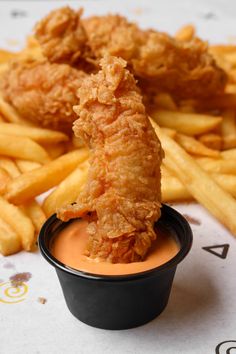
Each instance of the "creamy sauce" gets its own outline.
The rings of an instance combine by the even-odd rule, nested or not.
[[[94,260],[89,258],[84,255],[84,251],[88,240],[88,236],[86,231],[87,223],[86,221],[75,221],[69,225],[58,234],[53,241],[51,247],[51,251],[53,256],[64,264],[81,271],[94,274],[107,275],[117,275],[132,274],[145,271],[159,266],[167,262],[175,256],[179,252],[179,247],[176,242],[167,230],[157,230],[157,238],[150,250],[145,260],[141,262],[136,262],[125,264],[112,264],[108,262]]]

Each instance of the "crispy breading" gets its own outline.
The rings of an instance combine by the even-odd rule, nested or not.
[[[46,61],[39,61],[29,60],[23,61],[19,60],[11,63],[10,67],[2,76],[0,82],[0,89],[7,102],[11,103],[20,114],[24,118],[38,123],[42,126],[69,132],[72,130],[72,123],[77,117],[72,108],[78,101],[76,92],[86,74],[82,71],[77,70],[65,64],[52,64]]]
[[[77,217],[89,217],[88,234],[89,232],[88,256],[109,261],[115,263],[124,263],[142,260],[146,254],[156,236],[153,225],[160,215],[160,202],[161,198],[160,187],[160,166],[163,154],[160,143],[150,123],[134,78],[126,68],[126,62],[119,58],[107,56],[101,60],[101,70],[96,75],[92,75],[83,81],[82,85],[78,92],[80,100],[80,105],[74,108],[79,117],[74,124],[74,131],[76,136],[81,138],[91,147],[92,155],[87,183],[76,204],[62,209],[57,214],[64,220]]]
[[[81,17],[83,10],[74,11],[67,6],[55,10],[36,24],[35,29],[35,36],[42,48],[43,54],[52,62],[74,64],[81,55],[83,53],[86,41],[86,35],[84,29],[81,25],[80,17]]]
[[[127,60],[130,68],[138,80],[140,87],[146,91],[151,88],[152,92],[165,91],[169,92],[178,97],[201,97],[208,96],[223,90],[226,82],[226,75],[222,69],[217,66],[215,61],[208,51],[208,45],[199,39],[195,38],[186,42],[177,40],[166,34],[151,30],[142,30],[136,25],[117,15],[109,15],[101,17],[95,16],[82,21],[88,38],[88,44],[96,57],[101,57],[107,53],[121,57]]]
[[[209,51],[206,43],[196,38],[186,41],[178,40],[164,33],[152,30],[142,30],[134,23],[130,22],[124,17],[117,15],[93,16],[81,20],[81,10],[75,11],[66,6],[51,13],[36,26],[36,35],[43,48],[43,52],[51,62],[57,61],[69,63],[90,72],[96,70],[100,59],[107,54],[124,58],[128,63],[128,68],[133,72],[145,94],[154,94],[161,91],[166,91],[178,97],[205,97],[222,92],[226,83],[226,74],[216,63]]]

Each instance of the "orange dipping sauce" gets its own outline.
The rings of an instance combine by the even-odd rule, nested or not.
[[[125,264],[117,263],[119,264],[113,264],[108,262],[91,259],[83,254],[88,241],[88,236],[86,231],[87,223],[88,222],[79,220],[73,222],[60,232],[52,241],[51,248],[52,255],[58,260],[64,264],[78,270],[88,273],[104,275],[120,275],[133,274],[146,271],[157,267],[167,262],[175,256],[179,252],[179,247],[173,237],[167,229],[158,229],[157,234],[157,238],[147,255],[145,260],[141,262],[136,262]]]

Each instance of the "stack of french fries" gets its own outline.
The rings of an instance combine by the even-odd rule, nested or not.
[[[162,166],[162,194],[163,202],[173,202],[189,200],[196,200],[204,206],[224,225],[229,229],[232,234],[236,235],[236,77],[236,46],[212,46],[210,50],[218,62],[227,72],[229,79],[225,92],[219,96],[209,98],[205,101],[183,100],[177,103],[169,94],[164,92],[159,94],[155,97],[155,104],[150,112],[151,122],[161,141],[165,154]],[[89,151],[81,145],[79,139],[69,137],[63,133],[40,128],[22,118],[15,109],[11,106],[0,96],[0,252],[6,256],[17,252],[23,249],[29,251],[34,250],[38,233],[45,220],[59,208],[75,201],[87,179]],[[181,29],[176,36],[181,40],[188,40],[192,38],[195,32],[194,27],[190,25]],[[17,55],[7,51],[0,51],[0,72],[5,70],[8,60]],[[37,55],[38,48],[32,39],[29,52],[33,55]],[[42,205],[38,204],[37,197],[48,191]],[[25,55],[26,49],[18,55]]]

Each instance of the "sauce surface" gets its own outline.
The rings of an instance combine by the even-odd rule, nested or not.
[[[117,263],[119,264],[113,264],[108,262],[91,259],[84,255],[84,251],[86,248],[88,237],[86,230],[87,226],[87,221],[74,221],[59,233],[54,239],[51,246],[51,251],[53,256],[64,264],[65,264],[75,269],[89,273],[104,275],[119,275],[132,274],[145,271],[159,266],[167,262],[175,256],[179,252],[179,247],[176,242],[167,230],[157,230],[157,238],[146,257],[145,261],[125,264]]]

